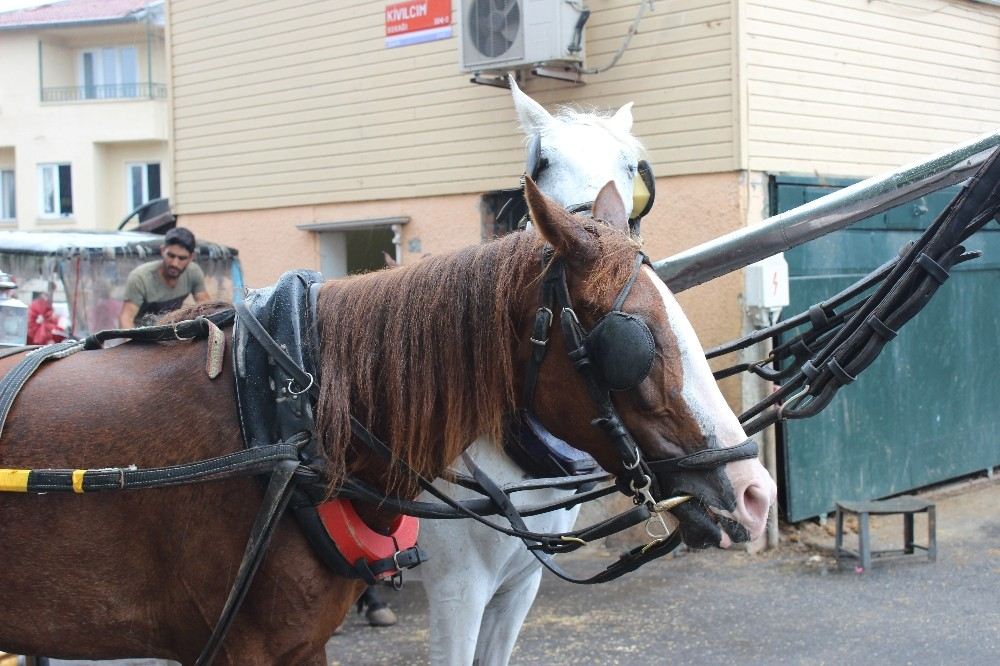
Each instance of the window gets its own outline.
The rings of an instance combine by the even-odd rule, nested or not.
[[[15,179],[13,170],[0,170],[0,220],[12,220],[16,219],[15,193]]]
[[[135,47],[110,47],[83,51],[81,55],[81,78],[85,99],[108,99],[139,96],[137,51]]]
[[[126,165],[126,175],[127,205],[130,212],[143,204],[161,197],[160,163],[135,163]]]
[[[518,230],[521,220],[527,215],[528,209],[521,188],[488,191],[482,195],[480,204],[481,220],[481,237],[483,241],[488,241]]]
[[[73,212],[71,174],[70,164],[44,164],[39,166],[39,174],[41,201],[40,209],[42,217],[70,216]]]

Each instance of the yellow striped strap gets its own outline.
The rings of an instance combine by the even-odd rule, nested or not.
[[[0,492],[27,492],[28,480],[31,470],[9,469],[0,469]]]
[[[73,491],[79,494],[84,492],[83,485],[84,475],[87,470],[76,469],[78,470],[73,470],[72,477],[72,481]]]

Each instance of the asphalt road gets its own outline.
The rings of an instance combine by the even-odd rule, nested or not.
[[[665,558],[608,585],[576,587],[547,575],[527,620],[511,662],[515,665],[644,664],[801,664],[956,665],[997,663],[1000,640],[1000,480],[980,480],[922,494],[936,503],[938,515],[938,560],[932,564],[923,558],[879,562],[862,575],[849,566],[838,570],[832,557],[833,525],[806,524],[783,532],[779,550],[750,556],[744,551],[698,551]],[[349,666],[393,666],[427,663],[427,606],[418,583],[398,593],[384,592],[401,620],[395,628],[373,629],[353,613],[326,648],[331,664]],[[900,517],[873,518],[873,542],[876,548],[899,548],[903,540]],[[598,551],[569,562],[580,573],[605,567],[613,554]],[[916,532],[919,543],[926,533],[926,523],[919,517]],[[134,666],[155,663],[144,660],[113,663]],[[80,666],[96,662],[52,662]]]
[[[849,566],[838,570],[832,556],[832,527],[808,526],[783,533],[784,543],[777,552],[754,555],[714,550],[688,553],[653,563],[617,582],[594,587],[573,586],[547,575],[523,630],[511,664],[717,664],[732,661],[745,664],[997,664],[1000,643],[1000,481],[981,481],[922,495],[936,502],[938,515],[938,560],[932,564],[922,558],[879,562],[862,575]],[[426,605],[418,583],[397,594],[385,593],[401,620],[395,628],[370,629],[360,617],[352,616],[327,647],[332,664],[371,666],[427,663]],[[902,547],[902,521],[897,515],[873,519],[873,542],[876,548]],[[607,557],[576,558],[573,563],[586,571],[607,565]],[[918,515],[916,532],[919,544],[926,533],[926,523]]]

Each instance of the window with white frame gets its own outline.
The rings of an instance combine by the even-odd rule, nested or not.
[[[39,168],[40,195],[41,199],[39,209],[42,217],[51,217],[70,216],[73,212],[71,169],[69,164],[41,164]]]
[[[138,56],[136,47],[129,46],[125,47],[106,47],[81,51],[80,78],[85,99],[106,99],[138,97],[140,93],[138,79]]]
[[[143,204],[161,197],[160,163],[154,162],[152,163],[134,163],[126,165],[126,177],[127,205],[130,212]]]
[[[4,169],[0,171],[0,220],[8,221],[16,219],[15,188],[15,171]]]

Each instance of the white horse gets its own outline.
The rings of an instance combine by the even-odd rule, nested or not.
[[[491,666],[507,664],[523,622],[534,601],[542,575],[542,567],[519,539],[505,536],[471,520],[421,520],[420,544],[430,555],[430,560],[416,569],[427,594],[430,611],[430,655],[432,664],[455,666]],[[602,186],[613,180],[624,203],[632,210],[633,184],[641,154],[641,144],[630,132],[633,122],[630,102],[611,116],[565,110],[553,116],[510,81],[517,114],[530,146],[540,140],[536,182],[544,193],[565,207],[593,201]],[[502,486],[530,478],[493,440],[478,439],[468,451],[478,466]],[[580,507],[525,518],[529,531],[561,534],[572,529]],[[544,503],[567,496],[571,490],[540,490],[517,494],[518,504],[523,506]],[[457,499],[472,499],[477,494],[441,479],[434,484]],[[455,471],[468,474],[466,467],[457,461]],[[435,501],[425,493],[420,500]]]

